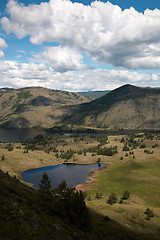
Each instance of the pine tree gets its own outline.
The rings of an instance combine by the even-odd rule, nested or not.
[[[123,194],[123,197],[121,197],[125,200],[127,200],[130,196],[130,194],[126,189]]]
[[[113,193],[109,196],[108,200],[108,204],[113,205],[115,202],[116,204],[118,200],[116,195],[117,194]]]
[[[39,185],[40,189],[40,191],[45,192],[47,193],[51,191],[51,187],[50,180],[46,172],[44,172],[42,176],[42,178]]]

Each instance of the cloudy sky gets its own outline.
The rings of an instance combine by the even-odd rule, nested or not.
[[[127,0],[93,1],[80,0],[76,1],[62,0],[50,0],[46,1],[36,0],[0,0],[0,87],[11,87],[18,88],[32,86],[40,86],[55,89],[59,89],[73,91],[104,90],[113,89],[127,83],[139,86],[149,87],[160,87],[160,0]]]

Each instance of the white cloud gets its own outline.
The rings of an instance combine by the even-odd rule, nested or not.
[[[56,47],[47,47],[44,49],[46,50],[39,54],[34,54],[34,57],[36,57],[32,60],[39,62],[47,63],[53,66],[54,70],[58,71],[59,72],[64,72],[70,70],[79,70],[83,68],[85,68],[85,66],[83,63],[83,57],[79,52],[77,49],[70,48],[68,47],[63,47],[60,46]]]
[[[17,50],[16,52],[21,54],[25,54],[27,52],[23,50]]]
[[[51,0],[48,2],[43,2],[39,5],[34,4],[26,6],[13,0],[9,0],[7,7],[9,18],[5,17],[1,18],[1,25],[9,35],[12,31],[18,38],[22,38],[28,35],[30,36],[30,41],[34,44],[41,44],[44,42],[52,42],[56,41],[60,42],[62,49],[70,49],[67,54],[70,54],[72,47],[74,52],[76,47],[78,52],[87,54],[93,61],[107,63],[111,64],[117,67],[121,67],[134,69],[143,68],[160,68],[160,53],[159,49],[160,39],[160,9],[151,10],[147,9],[143,14],[138,12],[133,8],[122,11],[120,7],[109,2],[105,3],[98,1],[93,2],[89,7],[79,3],[73,3],[68,0]],[[55,65],[54,59],[49,59],[49,52],[46,56],[42,56]],[[77,58],[76,63],[72,63],[76,68],[81,59]],[[68,66],[69,71],[72,67]],[[67,64],[65,68],[67,71]]]
[[[125,70],[116,70],[96,69],[92,69],[77,71],[70,71],[62,73],[54,71],[52,67],[47,66],[43,64],[39,64],[31,63],[30,64],[24,63],[18,63],[11,61],[0,61],[0,77],[1,75],[0,87],[5,87],[5,86],[18,88],[32,86],[38,86],[50,88],[55,89],[59,89],[73,91],[96,90],[102,90],[113,89],[122,85],[128,83],[139,86],[148,86],[157,87],[158,83],[160,80],[160,74],[140,74],[136,72],[132,72]]]
[[[4,39],[0,38],[0,58],[1,60],[4,56],[4,52],[2,50],[3,48],[7,47],[7,45]]]

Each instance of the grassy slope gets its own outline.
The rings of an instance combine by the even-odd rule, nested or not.
[[[159,188],[160,176],[159,174],[160,170],[160,161],[159,159],[160,148],[154,149],[154,155],[143,154],[144,149],[138,149],[134,150],[136,158],[134,160],[131,156],[125,157],[125,152],[119,151],[118,155],[110,159],[110,164],[108,168],[101,171],[97,172],[93,182],[84,188],[92,198],[92,202],[88,202],[89,206],[94,209],[98,209],[98,212],[102,214],[108,214],[108,216],[124,225],[137,230],[137,231],[149,233],[153,233],[155,236],[160,237],[160,208],[159,210],[160,202],[160,186]],[[129,191],[131,195],[130,199],[124,201],[124,204],[116,204],[112,206],[106,204],[109,196],[113,192],[115,192],[120,200],[125,190]],[[154,210],[155,216],[151,221],[146,221],[144,211],[148,207]],[[97,190],[99,193],[103,193],[102,199],[96,200],[95,197]],[[146,141],[147,145],[147,149],[153,150],[152,146],[152,141]],[[124,156],[124,160],[119,160],[120,156]]]
[[[39,87],[32,87],[30,88],[16,89],[5,91],[0,94],[0,113],[1,111],[0,119],[0,123],[10,127],[17,127],[15,126],[21,127],[45,125],[53,124],[55,122],[59,122],[67,112],[67,108],[62,108],[65,106],[78,104],[90,101],[88,99],[76,93],[72,93],[64,91],[57,90],[53,90]]]
[[[0,171],[0,191],[1,195],[0,202],[0,239],[5,240],[9,239],[14,240],[20,239],[21,240],[41,240],[45,239],[68,240],[97,240],[98,238],[102,240],[117,240],[121,239],[126,240],[128,239],[133,240],[138,240],[142,239],[149,240],[149,236],[139,235],[123,227],[115,222],[111,220],[106,221],[104,217],[94,212],[91,212],[91,228],[86,231],[78,228],[72,224],[66,219],[60,219],[57,215],[51,214],[47,206],[47,204],[42,206],[41,199],[37,191],[26,186],[20,183],[17,179],[13,178],[6,174]]]
[[[133,129],[138,128],[160,128],[159,122],[160,116],[159,112],[160,108],[160,89],[144,88],[137,87],[130,85],[125,85],[112,91],[108,93],[104,96],[91,102],[80,105],[71,117],[68,118],[68,122],[71,122],[77,124],[87,125],[94,126],[98,126],[98,125],[103,127],[105,125],[110,127],[108,128],[115,128],[113,127]]]

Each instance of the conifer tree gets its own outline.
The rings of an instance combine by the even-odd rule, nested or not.
[[[47,193],[51,191],[51,187],[50,180],[46,172],[44,172],[42,176],[42,178],[39,185],[40,189],[40,191],[45,192]]]

